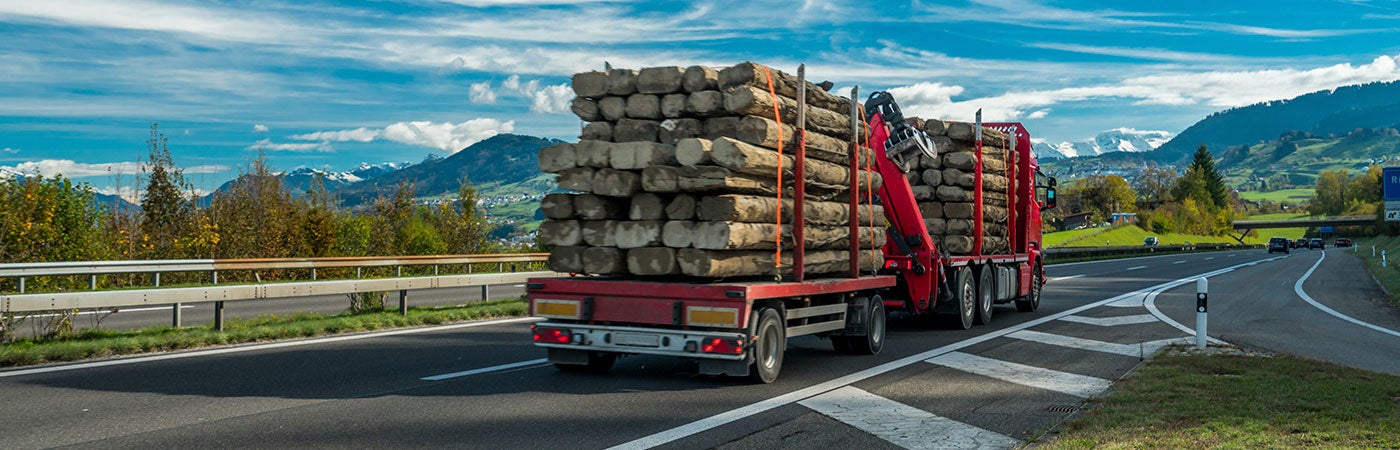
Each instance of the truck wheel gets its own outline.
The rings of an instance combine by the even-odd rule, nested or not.
[[[976,307],[975,306],[977,293],[971,269],[963,266],[956,271],[953,288],[953,298],[957,305],[958,314],[947,317],[949,328],[967,330],[973,325]]]
[[[556,363],[555,367],[560,370],[565,372],[582,373],[602,373],[607,372],[613,367],[618,355],[614,353],[598,352],[589,352],[586,364],[568,364]]]
[[[785,344],[785,330],[780,316],[777,311],[771,308],[765,308],[757,314],[757,322],[752,335],[756,337],[753,348],[753,361],[750,372],[751,379],[763,383],[771,383],[776,379],[781,369]]]
[[[977,286],[977,305],[975,321],[977,325],[988,325],[993,315],[994,304],[993,299],[994,294],[993,275],[994,268],[990,264],[980,268]]]
[[[866,336],[849,337],[852,352],[864,355],[877,355],[882,350],[885,339],[886,321],[887,319],[882,299],[877,294],[869,299],[867,330]]]
[[[1032,272],[1030,291],[1028,295],[1016,299],[1015,304],[1019,312],[1034,312],[1039,308],[1042,288],[1045,280],[1044,279],[1043,267],[1039,259],[1037,260]]]

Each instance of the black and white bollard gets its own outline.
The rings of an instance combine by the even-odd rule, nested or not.
[[[1203,277],[1197,279],[1196,336],[1196,344],[1198,348],[1205,348],[1207,345],[1207,296],[1208,288],[1207,279]]]

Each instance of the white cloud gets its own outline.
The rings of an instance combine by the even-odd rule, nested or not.
[[[273,142],[269,139],[262,139],[244,149],[246,150],[286,151],[291,152],[333,152],[334,148],[329,141],[324,141],[317,143],[277,143]]]
[[[270,131],[269,127],[263,124],[253,124],[253,133],[266,133]]]
[[[14,20],[101,27],[121,29],[184,33],[222,40],[250,42],[270,42],[282,40],[294,40],[293,31],[302,29],[287,21],[246,9],[227,9],[196,7],[170,2],[132,0],[120,1],[47,0],[38,2],[0,2],[0,16]]]
[[[4,153],[15,154],[20,152],[20,150],[18,149],[6,147],[2,149],[0,149],[0,153]]]
[[[530,109],[532,112],[543,113],[560,113],[569,111],[569,105],[575,96],[573,90],[566,84],[560,84],[558,85],[549,86],[533,93],[533,101]]]
[[[1050,112],[1050,109],[1043,109],[1034,111],[1027,115],[1026,119],[1041,119],[1047,117]]]
[[[47,159],[38,161],[25,162],[12,166],[0,166],[0,170],[15,172],[31,176],[51,176],[60,174],[69,178],[75,178],[116,175],[132,175],[141,173],[144,163],[140,162],[81,163],[70,160],[56,159]],[[186,174],[217,173],[228,171],[229,167],[221,165],[200,165],[180,169]]]
[[[305,134],[293,135],[290,139],[301,140],[344,142],[350,141],[359,142],[370,142],[381,136],[381,131],[361,127],[356,129],[336,131],[324,131]]]
[[[471,83],[469,90],[469,98],[471,103],[476,104],[494,104],[496,101],[496,96],[490,85],[490,82]]]
[[[514,121],[502,121],[491,118],[478,118],[455,124],[448,122],[438,123],[427,121],[398,122],[381,129],[358,128],[353,130],[325,131],[292,136],[295,140],[316,140],[342,142],[347,141],[367,142],[382,139],[417,146],[433,148],[453,153],[482,140],[503,133],[514,132]],[[299,144],[303,145],[320,145],[318,144]]]

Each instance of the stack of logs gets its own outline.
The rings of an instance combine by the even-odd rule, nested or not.
[[[908,178],[930,234],[942,248],[955,255],[971,254],[974,250],[975,222],[974,196],[976,155],[975,140],[975,124],[911,118],[910,123],[933,137],[938,154],[935,159],[921,155],[918,167],[908,172]],[[1014,163],[1014,152],[1008,151],[1008,139],[1005,133],[984,126],[982,156],[983,254],[1005,253],[1009,251],[1008,231],[1008,192],[1007,166]]]
[[[571,110],[585,122],[579,143],[544,147],[538,152],[541,171],[558,174],[558,187],[575,193],[547,194],[540,207],[547,220],[538,228],[541,242],[553,246],[548,263],[553,271],[602,275],[726,277],[793,275],[793,150],[797,143],[798,77],[749,62],[718,71],[707,67],[665,67],[578,73],[571,80],[576,95]],[[807,83],[806,96],[805,275],[849,271],[849,200],[850,102]],[[883,209],[864,200],[858,209],[860,249],[860,270],[870,273],[883,265],[879,249],[885,242]],[[878,192],[881,180],[878,173],[859,171],[858,198],[866,199],[865,192]],[[782,241],[781,261],[777,261],[779,235]]]

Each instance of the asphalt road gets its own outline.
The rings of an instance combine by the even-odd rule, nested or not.
[[[991,325],[964,331],[932,329],[918,321],[893,321],[884,352],[876,356],[837,355],[827,342],[814,337],[792,338],[779,381],[766,385],[695,375],[691,362],[642,355],[621,359],[610,375],[564,374],[540,362],[545,353],[529,344],[527,320],[482,323],[168,355],[158,358],[115,360],[116,364],[52,366],[35,370],[0,372],[0,390],[9,400],[0,412],[0,440],[7,449],[64,446],[113,448],[268,447],[370,448],[375,447],[569,448],[755,448],[910,448],[912,441],[1003,448],[1040,435],[1135,366],[1158,345],[1190,335],[1153,317],[1143,301],[1156,291],[1154,306],[1179,322],[1194,314],[1194,286],[1188,278],[1213,272],[1212,324],[1225,340],[1245,338],[1226,317],[1260,313],[1245,296],[1269,297],[1290,309],[1301,302],[1290,287],[1317,258],[1304,252],[1281,258],[1258,250],[1165,256],[1051,266],[1041,311],[1026,314],[1001,305]],[[1346,270],[1340,252],[1331,252],[1304,288],[1327,291],[1330,273]],[[1300,307],[1293,328],[1312,326],[1337,334],[1350,322],[1328,323]],[[1335,296],[1312,295],[1345,311],[1365,299],[1348,295],[1344,284]],[[1398,348],[1379,333],[1353,349],[1363,361],[1367,351]]]

